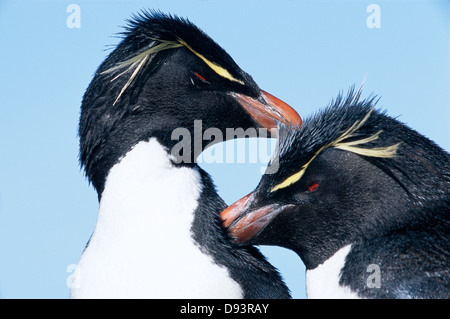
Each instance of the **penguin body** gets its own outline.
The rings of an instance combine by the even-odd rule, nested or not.
[[[101,200],[97,226],[77,270],[76,277],[82,280],[75,285],[83,289],[72,291],[72,298],[87,298],[101,296],[105,298],[127,297],[132,298],[241,298],[243,294],[239,285],[231,279],[226,268],[215,263],[211,257],[201,251],[192,238],[191,227],[202,189],[201,176],[197,170],[185,167],[175,168],[165,150],[154,138],[147,142],[140,142],[116,165],[110,171]]]
[[[360,100],[360,92],[351,91],[347,97],[340,97],[327,108],[305,121],[301,128],[287,127],[281,130],[278,149],[270,164],[279,169],[263,176],[255,191],[231,206],[221,214],[225,224],[238,242],[245,243],[279,245],[294,250],[305,264],[308,297],[325,298],[448,298],[450,289],[450,155],[431,141],[383,112],[374,109],[374,99]]]
[[[97,224],[75,271],[71,294],[73,298],[289,298],[290,294],[278,273],[255,248],[248,246],[242,247],[232,242],[221,224],[219,213],[227,206],[218,195],[210,178],[194,161],[207,143],[200,140],[200,149],[195,148],[197,140],[182,144],[182,148],[174,149],[181,142],[174,133],[178,128],[193,136],[198,132],[201,137],[207,128],[217,128],[224,132],[227,127],[258,127],[272,128],[277,121],[299,120],[297,113],[286,104],[260,89],[248,74],[242,71],[225,51],[189,21],[156,12],[145,12],[131,21],[123,40],[98,69],[83,98],[80,121],[80,159],[87,176],[97,190],[100,205]],[[196,132],[196,120],[202,120],[202,131]]]

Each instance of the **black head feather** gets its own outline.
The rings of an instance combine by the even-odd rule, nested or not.
[[[450,223],[450,155],[433,142],[397,120],[374,108],[377,97],[361,100],[359,91],[351,90],[347,97],[340,96],[325,109],[304,121],[301,128],[281,126],[278,148],[266,172],[253,194],[235,206],[242,210],[222,214],[230,226],[230,232],[243,243],[278,245],[295,250],[309,269],[315,268],[344,246],[393,234],[398,234],[428,224],[430,228],[430,234],[437,245],[447,246]]]
[[[159,11],[149,10],[151,11],[143,10],[140,13],[133,15],[131,19],[127,20],[127,25],[123,33],[124,41],[133,54],[151,44],[155,40],[176,42],[181,40],[185,42],[197,52],[205,57],[209,60],[223,67],[239,80],[252,82],[251,78],[243,71],[239,67],[227,52],[211,38],[193,23],[185,18],[163,13]]]
[[[252,98],[259,97],[260,89],[249,75],[243,71],[223,49],[202,31],[188,20],[154,11],[143,11],[129,20],[121,41],[100,66],[84,95],[82,103],[79,129],[80,143],[80,162],[100,196],[109,169],[136,144],[140,141],[155,137],[164,145],[171,149],[179,140],[172,140],[171,134],[175,128],[186,128],[194,137],[194,120],[202,120],[203,131],[211,127],[219,128],[224,132],[227,127],[259,127],[256,123],[229,92],[243,94]],[[198,155],[191,151],[189,163],[193,163]],[[219,74],[215,67],[227,74]],[[202,141],[204,148],[209,141]],[[197,71],[201,76],[195,77]]]
[[[169,151],[179,140],[171,138],[175,129],[187,130],[192,140],[183,146],[191,146],[187,151],[190,162],[179,162],[173,159],[173,165],[186,165],[199,172],[201,179],[198,186],[201,191],[194,214],[195,218],[190,228],[195,244],[216,263],[227,268],[232,278],[239,283],[246,298],[289,298],[289,292],[276,271],[255,248],[235,247],[230,241],[220,223],[218,213],[226,206],[217,194],[209,176],[195,164],[196,149],[192,145],[197,134],[201,139],[205,130],[213,127],[219,129],[224,135],[226,128],[258,128],[258,124],[240,104],[237,95],[254,100],[260,96],[260,90],[250,76],[240,69],[228,54],[207,35],[186,19],[157,12],[143,11],[129,21],[120,43],[99,67],[83,98],[79,128],[80,142],[80,159],[88,177],[96,189],[100,198],[105,186],[107,175],[111,168],[139,142],[155,138]],[[201,132],[197,132],[196,120],[201,120]]]
[[[240,243],[276,245],[291,249],[299,255],[307,268],[311,270],[323,264],[344,247],[350,247],[337,279],[339,284],[348,288],[358,296],[368,298],[449,298],[450,224],[450,155],[436,144],[399,121],[374,108],[376,103],[376,96],[362,101],[359,92],[352,89],[346,97],[339,96],[330,106],[304,121],[302,128],[281,126],[278,147],[266,172],[255,191],[223,211],[221,215],[231,234]],[[368,265],[376,265],[380,267],[381,286],[374,289],[368,283]],[[314,284],[326,291],[336,291],[338,285],[331,283],[337,278],[330,278]]]
[[[264,183],[264,189],[271,189],[288,177],[297,172],[320,152],[324,151],[328,148],[334,148],[334,142],[353,126],[367,117],[367,121],[352,134],[343,140],[344,143],[369,139],[378,134],[378,138],[356,146],[362,151],[358,155],[389,174],[417,202],[436,197],[440,193],[440,200],[448,198],[450,186],[450,166],[449,155],[436,144],[399,121],[389,116],[383,111],[374,109],[379,98],[375,96],[362,100],[360,96],[361,90],[355,91],[352,87],[346,97],[340,95],[327,107],[305,121],[301,128],[283,125],[280,129],[280,136],[277,148],[267,171],[276,173],[265,175],[260,183]],[[364,150],[381,150],[395,146],[395,154],[391,156],[376,155],[372,156],[370,152],[364,155]],[[441,181],[438,188],[432,181]],[[434,177],[423,178],[430,175]]]

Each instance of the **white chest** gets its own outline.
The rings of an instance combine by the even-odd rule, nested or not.
[[[192,238],[191,227],[201,190],[201,180],[197,170],[184,167],[174,167],[167,152],[155,139],[137,144],[109,173],[102,196],[96,228],[75,272],[72,293],[72,298],[242,298],[242,292],[238,284],[230,278],[226,269],[214,263],[211,257],[202,253]]]
[[[347,287],[339,285],[340,273],[345,263],[345,259],[351,248],[351,245],[347,245],[339,250],[329,259],[314,269],[306,271],[306,283],[307,297],[310,299],[355,299],[359,298],[356,293],[353,292]]]

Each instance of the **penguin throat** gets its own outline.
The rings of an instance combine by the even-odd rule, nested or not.
[[[72,297],[87,298],[198,298],[223,297],[221,285],[229,286],[230,297],[235,297],[241,294],[239,286],[231,280],[226,269],[214,263],[212,257],[203,253],[193,238],[191,229],[198,203],[203,187],[198,169],[173,165],[167,150],[153,137],[148,141],[138,143],[109,172],[102,196],[96,228],[76,270]]]

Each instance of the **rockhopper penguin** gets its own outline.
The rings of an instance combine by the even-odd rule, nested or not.
[[[193,142],[180,152],[170,151],[179,140],[173,140],[172,131],[181,127],[194,136],[194,121],[202,120],[202,133],[209,128],[217,128],[224,132],[226,128],[276,128],[276,121],[300,123],[300,117],[291,107],[259,88],[250,76],[242,70],[222,48],[188,20],[157,12],[143,12],[129,21],[122,40],[99,67],[82,100],[79,130],[80,142],[80,160],[88,178],[97,191],[100,205],[97,224],[75,271],[71,294],[73,298],[290,298],[289,292],[275,268],[270,265],[256,248],[239,246],[230,241],[221,224],[219,213],[227,206],[217,193],[209,175],[196,164]],[[202,150],[208,143],[202,140]]]
[[[278,168],[263,176],[255,191],[229,207],[221,214],[225,224],[236,241],[242,243],[278,245],[291,249],[297,253],[305,264],[307,293],[309,298],[450,298],[450,155],[432,141],[382,112],[374,109],[374,98],[361,101],[359,92],[352,90],[346,98],[340,96],[327,108],[306,120],[300,129],[285,126],[280,131],[278,148],[269,164]]]

